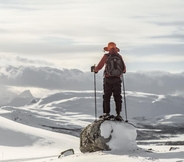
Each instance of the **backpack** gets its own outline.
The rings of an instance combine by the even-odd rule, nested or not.
[[[124,67],[124,63],[120,55],[118,54],[105,54],[108,55],[107,61],[106,62],[105,73],[106,73],[110,76],[118,77],[123,73]]]

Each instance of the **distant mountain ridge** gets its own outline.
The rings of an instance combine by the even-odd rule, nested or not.
[[[18,95],[18,97],[23,98],[33,98],[33,95],[32,95],[30,90],[26,90],[24,91]]]
[[[29,104],[36,98],[34,97],[33,96],[30,91],[31,90],[26,90],[24,91],[15,97],[9,102],[5,105],[18,107],[22,106],[26,106],[24,105]]]

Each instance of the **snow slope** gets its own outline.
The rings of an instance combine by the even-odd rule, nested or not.
[[[11,161],[16,161],[16,159],[22,159],[22,161],[26,160],[27,159],[42,157],[55,156],[59,155],[60,151],[73,147],[77,152],[78,150],[79,143],[78,138],[69,135],[58,133],[56,133],[49,131],[21,124],[2,117],[0,117],[0,124],[1,122],[0,131],[0,161],[8,161],[13,160]]]
[[[78,149],[79,143],[79,138],[64,134],[60,133],[52,132],[41,129],[28,126],[0,117],[1,126],[0,127],[0,133],[5,135],[0,137],[0,161],[3,162],[51,162],[49,161],[56,162],[64,161],[67,162],[78,162],[85,161],[92,162],[96,160],[103,162],[111,162],[112,160],[118,162],[124,161],[128,162],[155,161],[161,161],[159,162],[166,161],[180,162],[184,161],[184,146],[178,146],[174,148],[170,151],[171,146],[142,146],[138,150],[130,151],[127,149],[121,150],[117,150],[102,152],[88,153],[84,154],[80,153]],[[57,158],[61,151],[68,149],[68,148],[72,148],[75,150],[75,154],[59,159]],[[148,148],[154,149],[150,151],[145,151],[149,149]]]

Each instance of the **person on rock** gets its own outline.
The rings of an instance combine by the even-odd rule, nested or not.
[[[122,57],[119,53],[119,48],[117,48],[115,43],[113,42],[109,42],[107,47],[104,47],[104,51],[107,51],[107,53],[105,53],[96,67],[94,66],[92,66],[93,72],[98,73],[98,71],[102,69],[104,66],[105,65],[104,75],[103,82],[103,93],[104,91],[103,98],[103,113],[105,113],[98,118],[108,119],[110,116],[110,100],[112,95],[113,95],[115,103],[116,116],[115,117],[116,120],[123,120],[120,114],[122,109],[122,104],[121,87],[121,83],[122,83],[121,79],[121,75],[123,75],[123,73],[126,73],[126,67]]]

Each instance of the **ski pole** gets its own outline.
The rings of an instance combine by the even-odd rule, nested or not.
[[[97,120],[97,108],[96,95],[96,75],[94,71],[94,89],[95,103],[95,120]]]
[[[124,122],[128,122],[127,116],[127,112],[126,101],[125,92],[125,88],[124,77],[122,73],[123,88],[124,94],[124,101],[125,109],[126,121]]]
[[[91,67],[91,72],[93,72],[94,74],[94,91],[95,105],[95,120],[97,120],[97,108],[96,95],[96,76],[95,71],[94,73],[95,66],[95,65]]]

